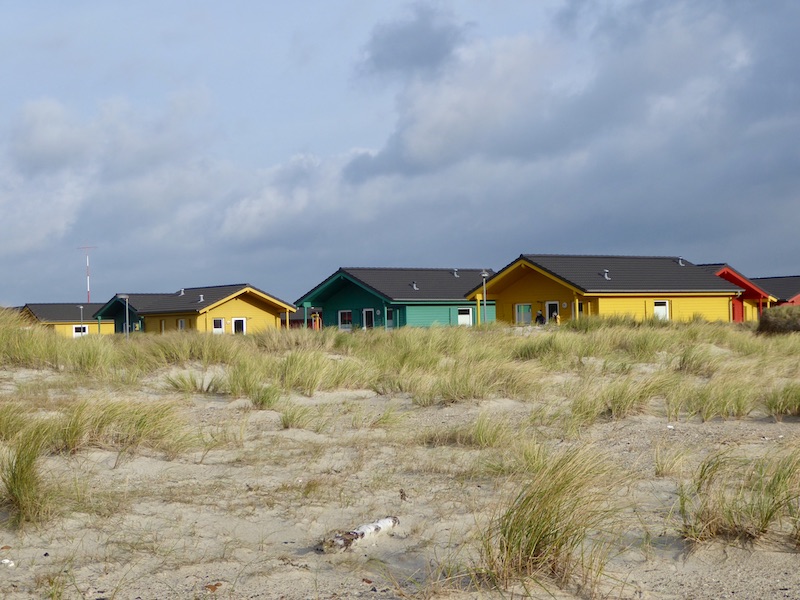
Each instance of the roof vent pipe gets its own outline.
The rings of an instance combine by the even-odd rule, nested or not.
[[[201,303],[204,302],[204,295],[202,294],[199,295],[199,301],[197,302]]]
[[[453,274],[456,278],[460,277],[458,273],[458,269],[456,268],[453,269]]]
[[[185,294],[185,290],[182,288],[181,287],[179,295],[182,296]]]
[[[413,290],[418,291],[419,289],[416,281],[412,281],[411,286]]]
[[[678,259],[678,263],[681,267],[685,266],[685,263],[683,261],[683,260],[682,256],[679,256]]]
[[[604,269],[603,274],[604,279],[610,281],[611,279],[609,272],[609,269]]]

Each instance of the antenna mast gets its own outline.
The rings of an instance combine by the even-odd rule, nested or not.
[[[86,255],[86,273],[87,295],[87,304],[91,303],[90,282],[90,271],[89,254],[89,250],[97,248],[95,246],[83,246],[77,248],[80,250],[84,250]]]

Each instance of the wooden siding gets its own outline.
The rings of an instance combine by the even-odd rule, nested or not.
[[[99,328],[96,320],[87,320],[82,323],[86,327],[87,335],[114,335],[114,325],[113,321],[105,321],[101,322]],[[70,338],[74,337],[74,327],[82,325],[79,320],[71,323],[45,323],[44,325],[54,330],[59,335]]]
[[[524,269],[524,277],[519,278],[512,282],[496,295],[492,294],[490,289],[488,295],[490,300],[496,300],[496,319],[511,324],[515,324],[515,305],[520,304],[530,304],[532,308],[533,318],[540,309],[544,314],[547,301],[559,302],[559,313],[563,320],[571,318],[573,305],[576,298],[570,289],[554,280],[531,269]],[[584,302],[584,314],[589,314],[586,300],[579,296],[576,300]],[[567,308],[563,308],[563,303],[567,303]]]
[[[177,331],[179,319],[184,319],[186,331],[213,332],[213,319],[224,319],[224,333],[228,334],[233,333],[233,319],[246,318],[246,326],[245,333],[254,333],[272,328],[280,328],[281,323],[280,316],[281,311],[278,307],[261,301],[256,297],[245,294],[229,300],[201,314],[195,312],[187,313],[177,313],[148,315],[144,317],[144,331],[152,333],[161,333],[161,321],[164,320],[165,332]]]
[[[515,323],[517,304],[531,304],[533,317],[539,309],[545,314],[547,302],[558,302],[561,321],[573,318],[578,312],[578,304],[583,303],[582,316],[598,316],[626,315],[638,319],[653,318],[654,301],[668,301],[670,319],[685,321],[698,316],[709,321],[730,321],[731,310],[730,295],[705,295],[650,294],[609,296],[599,295],[583,296],[566,285],[533,269],[520,265],[488,290],[489,299],[496,302],[496,319],[511,324]]]
[[[352,328],[354,329],[362,327],[362,312],[365,308],[374,310],[374,327],[384,327],[385,307],[382,299],[353,284],[344,286],[323,303],[323,326],[328,327],[338,327],[339,311],[346,310],[352,311]],[[394,318],[394,327],[399,326],[398,319],[404,316],[399,314],[399,310],[395,307]]]
[[[638,296],[604,297],[598,298],[598,311],[601,316],[622,315],[627,315],[639,320],[653,318],[654,314],[654,301],[667,301],[669,308],[669,319],[677,321],[689,321],[697,316],[709,321],[730,321],[730,299],[726,296],[685,296],[656,295],[652,296]]]

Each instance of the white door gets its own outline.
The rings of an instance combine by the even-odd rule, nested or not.
[[[225,320],[221,318],[213,318],[213,325],[212,334],[224,334],[224,328]]]
[[[653,312],[654,318],[662,320],[669,320],[669,307],[667,301],[654,301],[654,310]]]
[[[385,311],[386,329],[390,329],[394,327],[394,308],[386,308]]]
[[[458,325],[470,326],[473,324],[472,317],[472,310],[471,306],[466,308],[458,308],[458,314],[457,321]]]

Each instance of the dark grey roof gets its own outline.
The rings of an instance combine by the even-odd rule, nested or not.
[[[233,284],[227,285],[185,288],[173,293],[128,293],[128,304],[130,309],[140,315],[168,313],[200,312],[206,308],[247,288],[253,289],[282,303],[294,308],[293,305],[248,284]],[[108,304],[99,306],[106,306],[115,301],[125,302],[119,297],[126,294],[117,294]]]
[[[678,256],[617,256],[522,254],[521,258],[556,276],[586,293],[721,292],[739,292],[743,289]]]
[[[782,276],[778,277],[765,277],[749,278],[768,291],[772,295],[778,298],[779,301],[788,301],[796,296],[800,295],[800,276]]]
[[[297,301],[298,305],[306,298],[314,297],[343,276],[347,277],[391,302],[464,301],[467,292],[482,282],[481,274],[485,269],[464,268],[379,268],[349,267],[340,269]],[[489,276],[495,273],[490,269],[486,269]]]
[[[101,308],[104,304],[96,303],[31,303],[27,304],[22,308],[27,308],[40,322],[79,322],[81,315],[79,306],[83,306],[83,317],[85,321],[91,320],[94,313]]]

